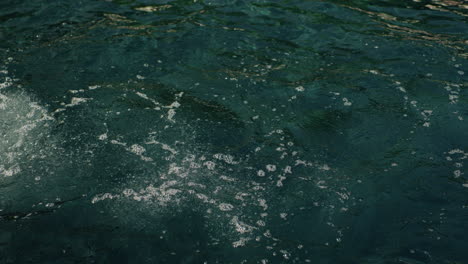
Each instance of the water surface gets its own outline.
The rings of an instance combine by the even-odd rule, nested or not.
[[[190,263],[451,264],[467,263],[468,229],[468,115],[467,86],[468,4],[460,0],[380,1],[303,1],[164,0],[92,1],[1,0],[0,7],[0,263]]]

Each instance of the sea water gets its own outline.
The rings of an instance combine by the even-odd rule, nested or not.
[[[367,1],[179,0],[122,0],[44,1],[2,0],[0,4],[0,263],[192,263],[443,264],[468,263],[468,112],[467,89],[468,4],[460,0]]]

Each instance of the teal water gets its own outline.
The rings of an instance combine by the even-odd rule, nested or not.
[[[0,263],[193,263],[450,264],[468,263],[468,116],[467,86],[468,3],[461,0],[368,1],[364,0],[283,1],[185,0],[45,1],[1,0],[0,5]]]

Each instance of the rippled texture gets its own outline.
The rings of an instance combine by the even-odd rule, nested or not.
[[[163,1],[138,0],[118,1],[35,1],[1,0],[0,11],[0,263],[202,263],[459,264],[468,262],[468,177],[468,115],[467,86],[468,4],[462,0],[366,1],[229,1],[225,0]]]

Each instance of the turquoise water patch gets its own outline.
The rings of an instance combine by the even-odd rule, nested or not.
[[[0,6],[0,263],[354,263],[403,263],[450,264],[467,262],[467,163],[468,152],[467,53],[467,5],[462,1],[183,1],[4,1]]]

